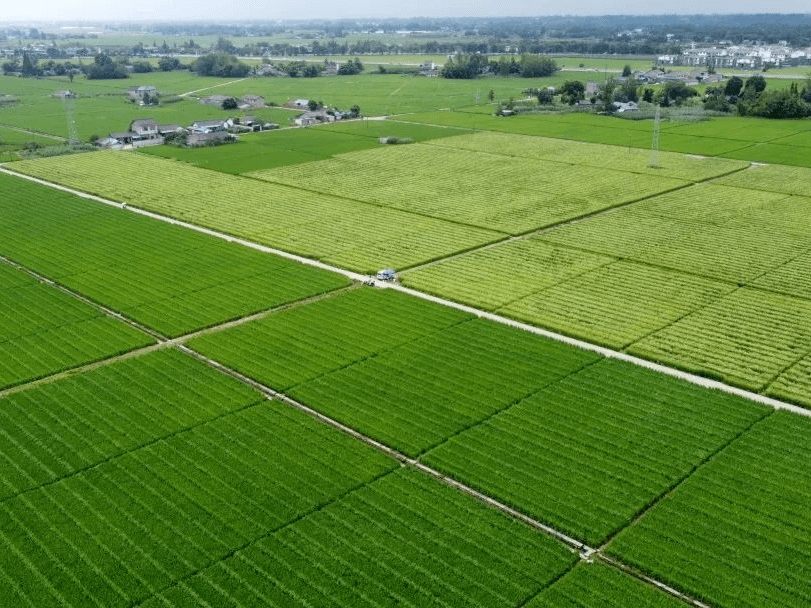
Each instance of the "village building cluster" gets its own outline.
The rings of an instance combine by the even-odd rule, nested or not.
[[[681,54],[671,55],[662,55],[657,58],[657,64],[664,66],[683,66],[721,68],[734,68],[748,70],[758,70],[811,64],[811,48],[791,48],[785,40],[775,45],[722,45],[707,47],[699,47],[694,44],[688,49],[683,50]]]

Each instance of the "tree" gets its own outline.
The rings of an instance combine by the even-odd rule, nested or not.
[[[3,62],[2,67],[4,74],[8,74],[13,73],[19,71],[20,67],[16,60],[11,61]]]
[[[805,82],[801,93],[800,94],[801,98],[805,101],[811,103],[811,78],[807,78]]]
[[[548,88],[542,88],[538,90],[537,95],[538,103],[542,105],[548,105],[553,103],[553,96],[551,92],[550,92]]]
[[[363,65],[357,57],[353,60],[349,60],[338,68],[338,75],[353,75],[361,73],[363,70]]]
[[[639,83],[632,76],[619,85],[614,97],[616,101],[627,102],[633,101],[634,102],[638,101],[638,91]]]
[[[519,65],[519,75],[522,77],[547,77],[553,75],[559,69],[555,61],[548,57],[541,55],[536,55],[527,53],[522,55]]]
[[[743,86],[743,81],[740,77],[736,76],[732,76],[727,82],[724,88],[724,94],[729,97],[733,96],[737,97],[740,93]]]
[[[488,100],[491,102],[495,101],[494,100],[494,90],[492,89],[490,89],[488,93]]]
[[[654,93],[653,89],[645,87],[643,91],[643,98],[642,96],[643,101],[650,103],[653,103],[654,97]]]
[[[802,118],[811,115],[811,105],[801,99],[795,85],[794,90],[777,90],[762,93],[758,99],[757,103],[747,109],[746,114],[776,119],[785,119]]]
[[[239,61],[235,56],[223,53],[213,53],[211,54],[203,55],[192,63],[191,70],[201,76],[236,77],[243,77],[247,75],[250,70],[250,66]]]
[[[765,89],[767,84],[765,78],[761,75],[758,74],[751,77],[747,80],[744,86],[744,95],[748,91],[752,91],[757,94],[762,93]]]
[[[585,97],[585,86],[583,82],[575,80],[573,81],[566,81],[559,89],[562,101],[570,105],[574,105]]]
[[[23,58],[21,70],[22,75],[26,77],[30,77],[37,76],[41,75],[42,71],[36,67],[36,59],[32,59],[30,55],[27,52],[23,54]]]
[[[705,92],[704,107],[707,110],[729,112],[730,110],[730,105],[726,97],[725,88],[717,87],[708,87]]]
[[[236,47],[227,39],[223,37],[219,37],[217,42],[214,48],[218,53],[232,54],[236,53]]]
[[[86,68],[86,77],[89,79],[120,79],[127,78],[128,74],[122,67],[115,64],[110,56],[104,53],[99,53],[94,58],[94,63]]]
[[[132,71],[135,73],[148,73],[153,71],[152,65],[146,61],[137,61],[132,63]]]
[[[224,110],[234,110],[238,109],[238,101],[234,97],[230,97],[223,100],[220,107]]]
[[[318,107],[318,103],[316,100],[312,99],[308,101],[308,106],[309,110],[314,111],[319,108]]]
[[[631,76],[632,74],[632,69],[630,65],[626,64],[623,69],[622,73],[622,77],[626,78]]]
[[[184,67],[178,59],[173,57],[161,57],[158,62],[158,68],[162,71],[166,72],[170,71],[183,69]]]
[[[613,112],[613,108],[614,92],[618,85],[617,81],[612,78],[605,82],[601,89],[599,97],[602,103],[604,110],[608,112]]]
[[[351,106],[349,110],[350,118],[355,118],[360,117],[361,113],[360,107],[356,104]]]
[[[672,103],[678,106],[682,104],[686,99],[699,95],[695,88],[687,86],[683,81],[667,81],[657,94],[656,96],[663,107],[667,107]]]
[[[459,55],[454,58],[450,58],[441,71],[441,75],[445,78],[452,79],[473,79],[480,75],[484,70],[489,68],[489,64],[485,56],[474,54],[472,55]]]

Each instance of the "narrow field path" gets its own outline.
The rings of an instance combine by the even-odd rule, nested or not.
[[[243,78],[235,80],[228,82],[219,84],[195,90],[180,94],[179,97],[185,97],[192,94],[212,89],[220,87],[225,86],[247,80],[247,78]]]
[[[29,129],[25,129],[3,123],[0,123],[0,127],[7,129],[29,134],[36,136],[39,136],[63,142],[67,141],[67,138],[54,135],[38,131],[34,131]]]

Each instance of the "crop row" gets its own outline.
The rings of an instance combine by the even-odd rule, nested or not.
[[[0,200],[0,213],[8,212],[0,226],[0,253],[55,279],[101,303],[168,334],[175,335],[275,305],[330,290],[349,283],[342,277],[177,227],[94,203],[15,177],[0,174],[0,183],[8,187],[9,195]]]
[[[811,570],[811,515],[807,507],[811,498],[811,457],[808,440],[811,424],[809,420],[786,413],[775,413],[732,444],[642,518],[635,526],[623,532],[609,548],[611,553],[717,606],[762,608],[811,605],[811,589],[808,584],[808,574]]]
[[[811,370],[811,353],[784,371],[770,384],[766,390],[767,394],[771,395],[780,399],[787,400],[807,406],[811,405]]]
[[[378,137],[400,137],[418,141],[451,136],[458,132],[452,129],[384,120],[369,121],[343,121],[336,123],[321,125],[316,129],[281,129],[270,133],[266,132],[241,136],[239,145],[188,149],[171,146],[156,146],[140,149],[139,152],[184,161],[200,167],[233,174],[239,174],[264,169],[325,159],[343,153],[364,149],[380,147]],[[288,111],[282,110],[286,115],[284,121],[292,117]]]
[[[0,462],[0,500],[54,481],[166,436],[260,401],[260,396],[236,382],[175,351],[161,351],[99,368],[90,372],[5,397],[0,410]]]
[[[811,252],[808,252],[761,276],[752,282],[752,286],[760,287],[768,290],[800,297],[807,300],[811,300]]]
[[[770,213],[746,213],[743,209],[737,219],[719,225],[704,218],[666,217],[658,206],[648,212],[647,207],[654,199],[573,225],[562,227],[545,234],[544,239],[557,244],[573,246],[604,254],[630,258],[645,263],[650,263],[735,283],[746,283],[790,260],[809,249],[811,242],[807,234],[799,234],[796,227],[788,230],[781,214],[785,208],[788,213],[786,219],[795,222],[798,216],[808,218],[811,213],[811,199],[795,198],[779,202]],[[680,194],[684,197],[702,194],[702,189],[684,189]],[[792,209],[794,203],[800,203],[801,209]]]
[[[33,605],[98,606],[130,605],[275,530],[396,466],[394,462],[287,407],[264,403],[217,419],[153,443],[56,482],[0,503],[0,577],[7,602]]]
[[[615,260],[615,258],[552,245],[541,240],[537,236],[526,239],[516,240],[401,274],[400,279],[404,285],[426,292],[435,294],[487,310],[494,310],[508,303],[536,292],[579,274]]]
[[[294,387],[290,392],[292,396],[362,432],[378,439],[407,454],[416,455],[533,392],[594,360],[594,355],[484,321],[475,320],[458,325]]]
[[[473,135],[466,135],[430,142],[434,145],[478,152],[570,164],[580,167],[593,167],[625,172],[663,176],[697,182],[717,176],[727,172],[746,167],[748,163],[727,159],[699,157],[667,152],[658,154],[656,167],[650,167],[651,150],[623,146],[569,141],[561,139],[490,132],[480,132]]]
[[[185,164],[143,155],[124,155],[112,153],[60,157],[15,163],[15,169],[83,190],[254,240],[258,242],[308,256],[343,264],[359,271],[372,272],[388,266],[401,267],[440,257],[502,238],[502,234],[493,230],[470,227],[445,221],[259,181],[200,169]],[[140,179],[144,175],[151,175],[149,180]]]
[[[734,174],[721,179],[719,183],[743,188],[788,194],[807,196],[811,189],[811,169],[803,167],[792,167],[780,165],[770,165],[766,166],[755,166],[746,171]]]
[[[740,288],[708,306],[637,342],[629,348],[631,352],[647,358],[721,378],[727,382],[758,391],[762,390],[786,368],[811,352],[811,302],[795,298],[748,288]]]
[[[254,605],[288,607],[292,605],[358,607],[411,606],[508,607],[520,605],[540,588],[558,577],[577,558],[561,545],[419,473],[405,469],[386,476],[272,534],[160,594],[143,606],[241,606]]]
[[[328,160],[252,173],[256,178],[452,221],[515,234],[525,232],[680,186],[688,182],[654,174],[649,175],[599,167],[579,166],[558,162],[424,144],[394,146],[381,150],[369,150],[346,154]],[[521,140],[512,142],[516,150],[520,149]]]
[[[617,348],[622,348],[652,332],[670,324],[688,313],[706,306],[735,288],[729,284],[633,262],[618,261],[584,273],[511,303],[498,311],[503,314],[564,333]]]
[[[413,298],[392,290],[355,289],[305,306],[279,312],[260,320],[250,322],[217,334],[204,335],[189,342],[189,346],[217,360],[278,390],[283,390],[358,361],[470,319],[471,315]]]
[[[362,338],[340,357],[347,335],[366,314],[348,315],[348,327],[329,326],[335,313],[350,304],[371,311],[384,310],[394,293],[357,289],[315,304],[272,315],[266,319],[195,340],[191,346],[293,396],[311,407],[409,455],[426,454],[426,461],[580,538],[597,543],[625,525],[641,509],[700,462],[764,413],[763,409],[736,398],[715,394],[616,361],[593,364],[598,357],[533,335],[481,320],[455,322],[419,337],[412,329],[409,341]],[[310,369],[296,377],[287,372],[295,355],[295,335],[309,323],[313,328],[303,331],[300,357]],[[325,323],[314,323],[317,314],[323,315]],[[420,305],[411,308],[417,320]]]
[[[694,468],[699,463],[765,413],[765,409],[736,398],[700,389],[617,361],[603,360],[555,383],[429,452],[423,461],[595,547],[631,521],[636,514]]]
[[[490,309],[526,322],[592,341],[620,348],[712,302],[736,288],[730,284],[674,271],[550,244],[536,237],[511,242],[406,273],[402,277],[404,284],[472,305]]]
[[[714,119],[696,124],[685,124],[676,117],[662,122],[659,142],[660,156],[666,151],[708,156],[719,156],[793,165],[808,166],[807,141],[807,126],[795,121],[785,122],[748,117],[736,119],[727,117]],[[489,115],[474,111],[433,111],[410,115],[408,120],[427,124],[453,126],[514,134],[560,138],[578,143],[589,142],[620,147],[633,156],[637,148],[643,149],[649,163],[653,126],[650,121],[619,120],[615,118],[576,113],[563,116],[556,114],[546,116],[530,115],[512,117],[508,120]]]
[[[672,596],[657,590],[628,575],[624,574],[613,568],[603,565],[599,560],[594,563],[582,562],[551,586],[545,589],[531,601],[526,604],[526,608],[589,608],[593,606],[604,608],[683,608],[684,604]]]
[[[117,354],[151,343],[151,338],[50,286],[41,284],[31,277],[7,265],[0,263],[0,388],[19,383],[95,360]]]

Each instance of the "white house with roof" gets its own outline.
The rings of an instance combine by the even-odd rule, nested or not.
[[[191,126],[191,132],[196,133],[210,133],[224,131],[233,126],[233,120],[229,118],[225,120],[221,119],[213,119],[197,121],[193,122]]]
[[[156,86],[146,85],[135,87],[131,87],[128,92],[131,99],[134,100],[138,99],[142,99],[145,94],[151,97],[155,96],[157,92]]]
[[[135,139],[156,139],[159,135],[159,130],[157,122],[150,118],[146,119],[141,119],[133,121],[129,130],[135,134]]]

